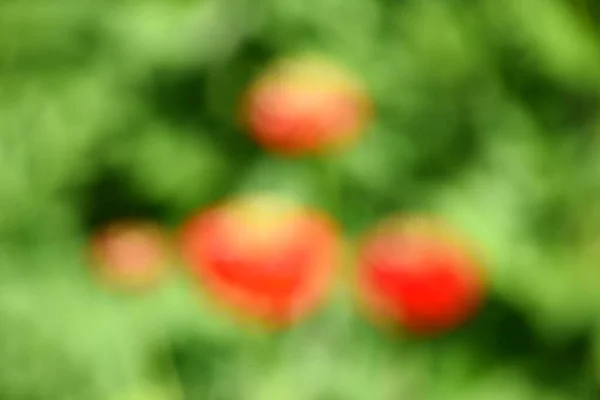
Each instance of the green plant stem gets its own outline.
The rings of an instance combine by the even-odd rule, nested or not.
[[[172,395],[173,400],[184,400],[185,397],[179,374],[173,355],[173,350],[167,333],[165,332],[161,338],[161,344],[165,371],[168,383],[169,393],[170,397]]]
[[[341,173],[338,159],[333,156],[323,155],[316,158],[317,166],[316,171],[320,197],[325,199],[325,207],[327,211],[334,215],[338,212],[342,201],[341,190]]]
[[[427,354],[426,359],[426,370],[427,376],[426,383],[427,387],[425,391],[426,395],[426,400],[435,400],[437,397],[437,385],[440,374],[441,364],[440,366],[439,347],[435,339],[429,339],[426,344],[426,350]]]

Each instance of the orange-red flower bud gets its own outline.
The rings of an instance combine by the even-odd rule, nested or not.
[[[167,260],[167,241],[160,227],[150,222],[138,221],[120,221],[106,226],[93,237],[91,249],[97,272],[110,283],[114,285],[139,288],[154,284],[159,278]]]
[[[200,213],[191,219],[184,228],[182,239],[183,252],[193,271],[215,298],[239,313],[272,325],[282,325],[292,322],[313,310],[324,297],[331,282],[337,261],[338,247],[336,228],[328,218],[318,212],[263,196],[254,196],[232,200]]]
[[[372,316],[381,320],[398,324],[410,333],[429,335],[455,328],[473,315],[481,303],[485,288],[483,271],[466,246],[454,236],[433,222],[423,219],[390,219],[380,224],[366,239],[360,251],[358,278],[358,290],[363,305]]]
[[[325,151],[340,147],[353,141],[360,134],[369,118],[371,110],[371,104],[365,91],[356,78],[336,65],[317,57],[300,57],[281,60],[265,71],[250,88],[245,97],[243,116],[252,136],[264,147],[274,152],[289,155],[295,155]]]

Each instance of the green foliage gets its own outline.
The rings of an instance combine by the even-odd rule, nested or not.
[[[597,38],[600,16],[593,2],[514,0],[509,1],[269,0],[258,2],[239,0],[168,1],[4,0],[0,3],[0,360],[0,397],[7,400],[98,399],[174,400],[179,399],[350,399],[584,400],[598,397],[595,387],[600,383],[600,312],[599,160],[600,43]],[[252,189],[286,190],[332,210],[352,239],[388,212],[438,212],[474,238],[490,271],[491,303],[473,323],[438,343],[391,337],[368,326],[344,300],[328,306],[309,321],[277,337],[239,331],[179,275],[159,291],[136,298],[104,291],[88,277],[83,244],[95,226],[114,218],[134,216],[153,218],[173,228],[195,209],[229,194]],[[362,75],[377,107],[377,118],[357,146],[339,157],[328,172],[315,160],[282,160],[263,153],[243,132],[236,119],[238,97],[258,70],[275,57],[303,50],[317,50],[333,55]],[[333,183],[340,189],[336,195],[323,187]]]

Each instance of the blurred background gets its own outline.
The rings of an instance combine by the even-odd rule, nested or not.
[[[0,0],[0,398],[4,400],[512,400],[583,400],[600,399],[600,3],[582,0],[481,0],[477,1],[397,0],[52,0]],[[86,252],[88,241],[99,226],[123,218],[150,219],[172,232],[196,209],[226,196],[252,189],[282,190],[329,209],[351,240],[388,213],[435,211],[476,240],[490,274],[491,292],[482,312],[472,322],[436,340],[405,340],[383,332],[363,320],[347,298],[336,297],[310,318],[283,332],[268,334],[241,329],[199,297],[185,273],[174,272],[158,290],[136,295],[108,290],[91,277]],[[377,114],[359,143],[335,159],[341,201],[332,202],[312,159],[280,159],[262,150],[237,123],[239,95],[266,66],[280,56],[306,50],[322,52],[357,72],[370,92]]]

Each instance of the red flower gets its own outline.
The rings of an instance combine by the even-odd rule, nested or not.
[[[408,221],[389,220],[379,225],[367,239],[361,249],[359,262],[360,266],[358,279],[360,296],[363,304],[374,317],[387,322],[395,322],[414,334],[433,334],[454,328],[467,320],[474,314],[482,300],[485,285],[482,270],[463,244],[431,222],[413,219]]]
[[[160,227],[148,222],[136,221],[121,221],[107,226],[94,236],[91,247],[92,255],[100,275],[111,283],[131,287],[144,287],[156,282],[164,266],[167,256],[167,242]]]
[[[337,244],[335,228],[329,220],[321,214],[273,199],[257,196],[230,201],[194,216],[185,227],[182,236],[183,252],[194,272],[214,296],[236,311],[256,319],[276,325],[282,325],[296,320],[315,308],[326,293],[333,276],[337,254]]]
[[[315,58],[285,59],[266,71],[249,90],[245,98],[244,119],[249,126],[251,133],[258,142],[272,151],[288,155],[310,153],[339,147],[355,139],[364,126],[370,113],[370,104],[363,88],[345,71],[321,59]]]

